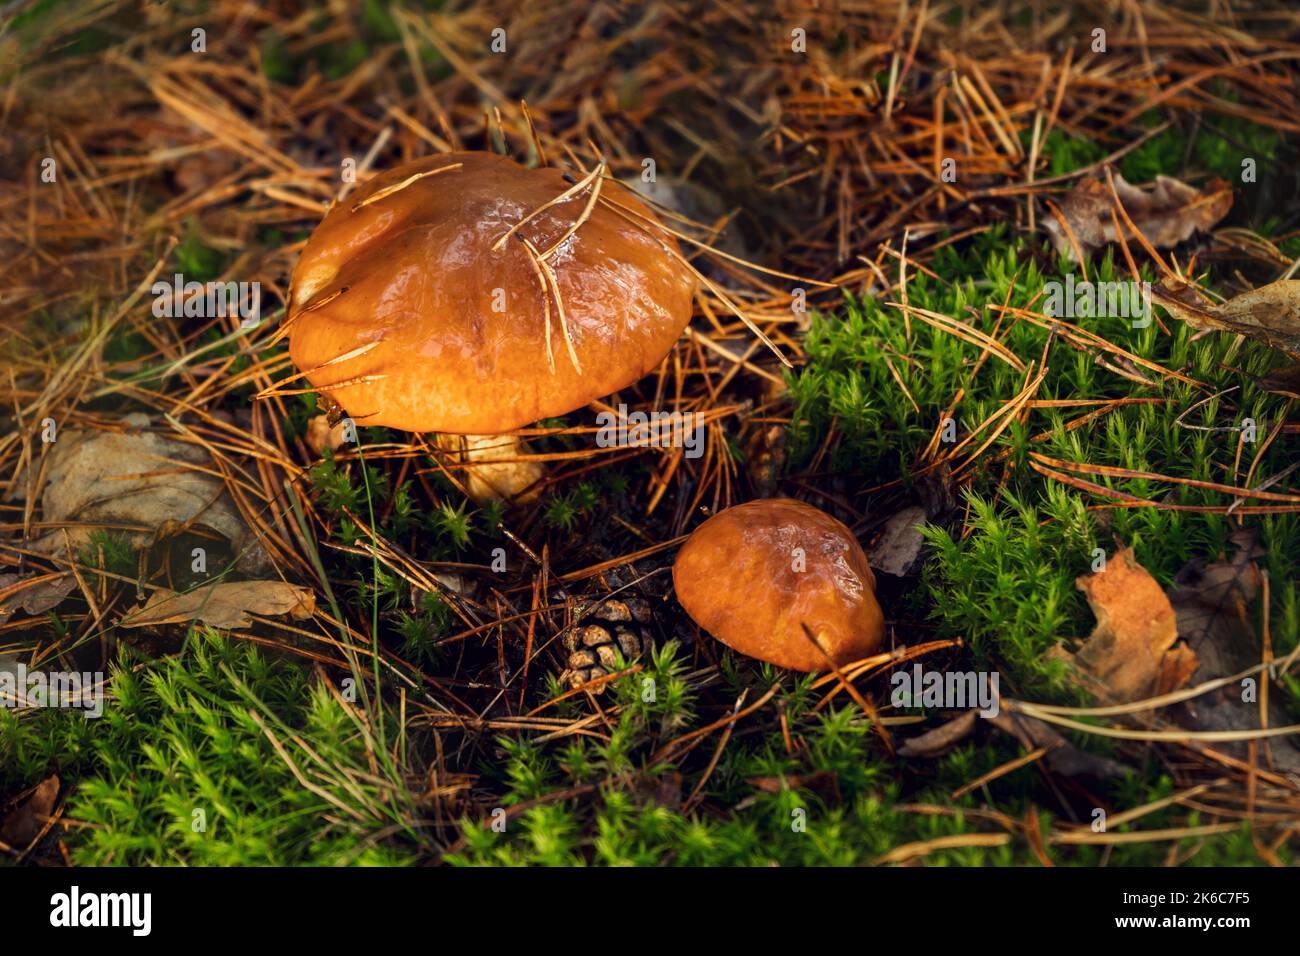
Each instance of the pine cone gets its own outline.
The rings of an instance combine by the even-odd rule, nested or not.
[[[621,652],[624,661],[628,662],[653,648],[651,632],[653,616],[649,603],[638,598],[604,600],[578,612],[578,620],[565,636],[564,643],[569,651],[568,668],[562,676],[575,688],[582,684],[617,670],[614,653]],[[591,689],[596,693],[602,693],[606,685]]]

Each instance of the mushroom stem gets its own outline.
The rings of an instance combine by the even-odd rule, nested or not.
[[[545,472],[540,463],[526,458],[524,445],[518,436],[509,434],[495,435],[468,435],[438,434],[435,438],[436,447],[450,454],[454,462],[461,466],[461,475],[467,494],[480,505],[498,501],[511,502],[528,501],[537,494],[536,485]]]

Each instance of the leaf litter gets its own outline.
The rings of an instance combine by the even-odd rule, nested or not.
[[[1152,288],[1152,299],[1174,317],[1199,330],[1217,330],[1241,334],[1260,341],[1294,359],[1300,359],[1300,280],[1286,279],[1270,283],[1232,298],[1220,305],[1210,305],[1188,284],[1162,284]]]
[[[1157,248],[1170,248],[1192,237],[1196,232],[1207,232],[1227,215],[1233,203],[1232,186],[1224,180],[1214,179],[1202,191],[1171,177],[1158,175],[1154,183],[1143,186],[1130,185],[1117,171],[1113,174],[1114,194],[1105,180],[1095,176],[1082,179],[1058,204],[1060,218],[1045,217],[1043,223],[1057,252],[1077,262],[1079,250],[1087,256],[1109,243],[1136,238],[1136,234],[1116,211],[1115,197],[1144,238]]]
[[[0,824],[0,841],[15,849],[21,850],[30,845],[48,826],[55,807],[60,789],[60,778],[56,775],[51,775],[40,782],[29,795],[8,813]]]
[[[136,547],[147,545],[168,522],[199,522],[226,537],[235,549],[239,571],[255,576],[271,570],[268,555],[239,513],[207,450],[154,431],[148,415],[133,412],[105,430],[67,429],[50,446],[44,466],[40,499],[44,523],[58,527],[33,542],[34,549],[53,555],[64,555],[69,541],[75,552],[87,546],[96,527],[120,528]]]
[[[286,615],[295,620],[307,620],[314,614],[316,605],[314,592],[309,588],[278,581],[223,581],[201,586],[185,592],[177,592],[162,588],[155,590],[146,603],[127,613],[119,625],[128,628],[197,622],[219,629],[242,629],[252,626],[254,615],[277,616]]]
[[[765,238],[783,236],[778,258],[798,271],[833,279],[845,288],[868,294],[878,282],[888,286],[881,267],[886,255],[897,255],[888,244],[911,229],[910,265],[920,270],[929,251],[915,241],[941,231],[987,230],[991,222],[982,195],[1025,195],[1029,226],[1033,229],[1035,194],[1044,195],[1034,178],[1044,159],[1038,129],[1089,133],[1098,110],[1117,114],[1116,125],[1127,133],[1130,120],[1151,107],[1152,79],[1146,42],[1102,59],[1061,57],[1060,50],[1069,48],[1073,24],[1064,16],[1041,26],[1046,47],[1027,42],[1020,30],[1007,31],[1005,18],[993,18],[993,29],[963,22],[959,28],[948,25],[943,8],[922,5],[905,62],[897,51],[887,90],[879,81],[860,82],[863,51],[851,42],[843,53],[830,50],[816,61],[815,74],[798,65],[773,71],[769,78],[747,66],[743,72],[766,97],[762,129],[749,105],[721,96],[726,88],[707,75],[692,77],[687,92],[699,113],[666,126],[656,118],[673,114],[666,99],[658,109],[620,109],[606,91],[623,88],[653,90],[666,65],[657,37],[659,26],[647,15],[644,44],[649,56],[574,57],[570,43],[540,44],[528,63],[514,66],[537,97],[538,130],[527,128],[545,165],[545,150],[555,157],[590,138],[611,154],[616,169],[636,169],[624,143],[645,143],[638,153],[672,155],[672,143],[699,138],[692,125],[700,121],[708,135],[698,154],[736,154],[738,145],[765,158],[756,172],[756,182],[736,184],[726,191],[729,199],[740,192],[763,197],[744,212],[769,205],[780,228],[768,229]],[[308,227],[336,190],[321,171],[330,164],[317,155],[298,151],[303,125],[330,130],[330,139],[374,146],[375,165],[434,150],[443,151],[489,139],[496,145],[523,128],[509,98],[520,83],[489,60],[469,69],[469,54],[457,36],[465,31],[459,14],[448,12],[443,19],[456,30],[434,32],[433,41],[461,51],[447,77],[421,79],[418,94],[403,96],[386,87],[395,71],[362,69],[334,80],[327,76],[259,120],[244,108],[245,88],[266,88],[261,75],[250,77],[242,66],[217,75],[191,65],[192,57],[155,58],[153,54],[122,65],[117,74],[102,78],[89,71],[69,71],[65,94],[56,100],[33,84],[41,66],[25,71],[12,87],[14,145],[0,144],[0,157],[30,155],[46,138],[42,128],[46,114],[61,121],[55,147],[90,156],[113,170],[83,194],[76,193],[77,177],[60,177],[60,204],[37,203],[28,248],[20,252],[33,265],[29,274],[10,269],[5,304],[24,311],[39,291],[63,292],[66,282],[59,272],[69,248],[66,239],[80,237],[116,242],[122,234],[148,236],[153,229],[176,230],[191,217],[198,217],[206,234],[241,239],[269,221]],[[1242,105],[1272,127],[1289,128],[1291,111],[1275,108],[1294,100],[1283,83],[1260,84],[1278,78],[1262,60],[1247,67],[1247,56],[1286,44],[1254,38],[1245,46],[1235,32],[1218,33],[1210,26],[1169,11],[1169,24],[1161,24],[1161,49],[1196,50],[1198,54],[1161,58],[1162,85],[1176,86],[1190,113],[1217,112],[1225,101],[1202,88],[1203,56],[1222,57],[1222,80],[1236,79]],[[1213,229],[1225,198],[1213,185],[1202,192],[1172,180],[1141,190],[1116,177],[1115,186],[1125,209],[1145,238],[1162,249],[1171,238]],[[769,364],[749,351],[739,323],[718,321],[704,308],[712,327],[697,322],[690,339],[710,350],[693,365],[683,360],[690,377],[670,369],[658,378],[658,388],[694,398],[742,375],[773,377]],[[538,623],[537,648],[545,647],[549,621],[536,609],[551,600],[547,575],[583,575],[585,565],[565,549],[540,547],[537,576],[522,593],[534,595],[533,607],[516,603],[517,592],[494,593],[495,608],[477,608],[474,624],[493,639],[484,641],[495,661],[503,643],[509,650],[514,636],[524,640],[518,618],[527,619],[528,659],[533,659],[533,623]],[[138,390],[133,397],[185,419],[212,413],[230,387],[226,381],[272,385],[275,359],[257,361],[249,371],[231,375],[221,363],[202,363],[185,354],[186,376],[197,388],[189,395],[172,387],[183,379],[176,375],[155,393]],[[476,729],[457,741],[449,730],[449,768],[438,770],[444,781],[482,756],[481,729],[515,716],[508,702],[516,698],[484,683],[491,696],[467,705],[445,691],[440,674],[426,678],[437,691],[437,708],[426,698],[410,700],[420,720],[439,707],[454,709],[450,719]],[[266,463],[259,476],[268,488],[299,480],[306,461],[295,439],[281,431],[287,407],[267,402],[265,413],[255,415],[246,440],[237,443],[228,460],[250,468]],[[1114,199],[1106,182],[1097,178],[1061,202],[1092,249],[1133,235],[1113,209]],[[729,483],[735,471],[726,467],[694,468],[689,461],[659,478],[659,494],[666,494],[671,479],[685,493],[674,516],[674,534],[693,507],[724,507],[737,492]],[[135,370],[97,359],[80,364],[59,390],[50,389],[49,412],[92,430],[103,426],[97,412],[79,406],[76,387],[120,389],[115,374]],[[735,13],[721,6],[672,26],[672,43],[688,49],[694,45],[713,57],[719,35],[733,36],[738,46],[749,41],[731,28]],[[143,274],[140,257],[125,249],[119,259],[105,254],[80,258],[77,285],[118,290],[117,274]],[[316,512],[305,498],[275,502],[281,510],[300,503],[305,513],[300,523],[284,509],[266,519],[303,531],[297,543],[310,556],[331,547],[328,517]],[[754,285],[746,291],[745,311],[763,321],[768,332],[797,353],[798,341],[785,342],[780,325],[789,322],[788,291]],[[991,185],[982,189],[978,178],[945,188],[935,183],[929,167],[937,165],[942,151],[961,149],[985,172],[979,176]],[[87,136],[67,106],[110,114],[107,95],[115,97],[111,112],[140,118],[140,131],[126,125],[111,138]],[[1061,738],[1046,724],[1018,713],[998,719],[1003,728],[1020,734],[1025,747],[1051,747],[1046,758],[1050,766]],[[134,512],[123,505],[123,511],[104,510],[103,525],[126,524],[137,544],[161,527],[156,508]],[[294,258],[292,244],[260,246],[248,245],[266,263],[264,280],[283,274]],[[860,28],[875,36],[893,36],[895,16],[864,8],[844,12]],[[385,449],[386,465],[416,471],[429,449],[417,440]],[[136,203],[148,187],[174,173],[188,195],[176,202]],[[348,637],[374,643],[376,655],[388,654],[362,614],[350,613],[339,624]],[[188,335],[163,324],[158,345],[160,357],[189,347]],[[202,503],[188,502],[166,517],[215,525]],[[316,25],[279,18],[271,18],[293,41],[310,40]],[[84,500],[82,514],[64,514],[70,532],[95,521],[96,500]],[[403,557],[386,568],[422,580],[431,570]],[[403,16],[398,23],[420,41],[429,40],[427,22]],[[710,701],[709,689],[719,683],[709,661],[702,661],[701,699]],[[501,105],[494,130],[479,102],[479,90]],[[184,457],[168,448],[163,456],[173,463],[140,462],[141,473],[172,467]],[[175,152],[221,162],[212,172],[190,168],[196,160],[166,158]],[[634,527],[640,546],[661,547],[658,529]],[[161,618],[174,594],[161,593],[143,607]],[[18,384],[10,383],[15,396],[30,397],[33,376],[21,370]],[[474,670],[458,665],[451,678],[478,689]],[[6,195],[11,211],[25,209],[29,197],[16,190]],[[881,121],[910,131],[907,136],[879,135]],[[31,578],[10,583],[31,590],[34,606],[43,600]],[[386,557],[394,553],[378,531],[371,540]],[[270,165],[279,181],[272,188],[258,182]],[[334,444],[329,435],[316,428],[318,452]],[[227,527],[241,554],[247,542],[237,527]],[[935,77],[960,74],[961,84],[951,87],[934,81]],[[958,29],[968,54],[954,60],[948,51],[957,47]],[[946,114],[933,91],[953,90]],[[609,553],[590,560],[615,564],[620,553],[613,544]],[[1034,125],[1027,164],[1021,137]],[[376,99],[389,105],[386,113],[366,114]],[[1073,247],[1067,236],[1053,235],[1059,250]],[[491,807],[498,795],[485,793],[477,808]],[[450,804],[434,800],[434,816],[441,816]],[[1177,598],[1171,598],[1181,629],[1183,609]],[[61,555],[65,546],[61,534],[50,554]],[[350,27],[341,19],[330,28],[346,32]],[[1205,652],[1188,639],[1206,668]],[[329,597],[329,582],[320,572],[322,591]],[[231,34],[234,44],[247,41],[247,34]],[[770,413],[763,421],[770,428],[779,415]],[[538,652],[533,668],[543,665],[546,656]],[[202,600],[184,613],[200,614]],[[447,845],[442,835],[434,836],[440,850]],[[971,77],[984,92],[976,99]],[[1057,220],[1050,216],[1042,218],[1050,230]],[[702,810],[719,812],[713,800]],[[133,135],[144,147],[133,152]],[[148,210],[148,222],[141,222],[140,209]],[[678,355],[688,360],[691,352],[682,347]],[[748,5],[741,5],[741,16],[753,12]],[[476,809],[469,803],[455,814]],[[111,141],[111,156],[101,145]],[[533,536],[516,526],[525,540]],[[53,311],[64,311],[56,298]],[[358,172],[368,172],[368,158]],[[727,266],[720,272],[735,278]],[[47,513],[42,523],[55,523]],[[171,404],[182,397],[187,405]]]
[[[1262,649],[1251,620],[1251,610],[1261,589],[1262,577],[1256,561],[1265,555],[1254,529],[1242,527],[1230,536],[1235,551],[1229,559],[1208,563],[1192,561],[1181,569],[1168,593],[1176,614],[1179,633],[1200,662],[1190,681],[1197,685],[1247,671],[1261,660]],[[1260,728],[1259,686],[1273,677],[1272,667],[1241,682],[1228,684],[1187,701],[1174,714],[1184,726],[1197,731],[1234,731]],[[1300,748],[1292,737],[1278,737],[1262,742],[1268,764],[1286,772],[1300,775]],[[1281,702],[1279,694],[1268,695],[1267,717],[1269,726],[1284,726],[1295,722]],[[1242,742],[1215,743],[1214,747],[1245,760],[1248,746]]]

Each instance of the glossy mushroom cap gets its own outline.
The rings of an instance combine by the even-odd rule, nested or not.
[[[590,188],[532,218],[495,252],[494,243],[521,220],[572,187],[557,168],[529,169],[496,154],[467,152],[440,155],[395,168],[373,179],[332,208],[307,242],[293,275],[289,322],[290,355],[312,385],[341,405],[358,424],[463,434],[496,434],[571,411],[636,381],[662,360],[691,318],[694,277],[668,250],[676,241],[636,217],[656,222],[653,213],[624,186],[604,180],[600,195],[628,211],[596,203],[587,220],[546,259],[554,273],[581,374],[571,359],[554,298],[542,289],[545,279],[519,235],[545,254],[584,213]],[[548,299],[554,372],[548,367],[545,326]],[[367,344],[370,351],[335,362]]]
[[[874,654],[884,641],[884,619],[874,592],[875,580],[864,552],[846,525],[819,509],[794,499],[759,499],[724,510],[701,524],[681,548],[672,572],[678,600],[697,624],[737,652],[798,671],[828,671],[827,655],[837,667]],[[801,627],[806,624],[826,653],[819,653]]]

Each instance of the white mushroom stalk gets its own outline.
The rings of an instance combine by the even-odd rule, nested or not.
[[[480,505],[496,502],[526,502],[535,498],[540,490],[539,484],[546,471],[538,461],[528,458],[522,441],[516,435],[464,435],[438,434],[433,441],[436,447],[447,454],[453,464],[459,466],[457,473],[467,495]]]

